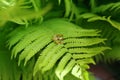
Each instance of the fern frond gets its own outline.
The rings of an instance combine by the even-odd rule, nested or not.
[[[68,17],[71,11],[71,0],[64,0],[66,10],[65,15],[65,17]]]
[[[22,69],[24,68],[20,66],[18,68],[16,60],[11,60],[10,57],[11,55],[10,54],[11,52],[7,49],[6,49],[5,45],[6,37],[5,36],[9,33],[5,32],[3,35],[3,31],[2,33],[0,29],[0,39],[1,37],[0,42],[0,80],[20,80],[22,78],[22,80],[26,80],[25,77],[30,80],[33,80],[31,79],[32,77],[32,69],[34,61],[35,60],[31,60],[31,63],[26,66],[26,69]],[[26,74],[28,75],[24,75],[25,74]],[[24,79],[23,77],[24,76]]]
[[[47,40],[45,41],[43,43],[39,43],[42,41],[39,42],[39,41],[32,45],[34,46],[31,47],[35,47],[31,50],[30,49],[28,53],[30,52],[29,56],[28,54],[27,56],[25,59],[25,66],[27,62],[27,61],[31,59],[30,58],[34,56],[37,52],[46,46],[46,44],[47,44],[52,41],[49,41],[52,39],[46,39],[48,40],[44,39],[46,38],[42,39],[43,40]],[[37,45],[38,44],[40,45]]]
[[[39,31],[35,31],[38,33],[34,33],[34,32],[29,35],[30,34],[27,35],[20,41],[18,43],[13,49],[13,53],[15,53],[15,54],[20,52],[21,51],[33,41],[40,37],[45,36],[47,34],[43,34],[41,30],[41,32]],[[32,34],[33,37],[31,37]],[[35,34],[37,35],[34,35]],[[28,41],[28,39],[29,39],[29,40]]]
[[[25,60],[24,63],[25,66],[30,60],[30,59],[37,58],[37,60],[34,67],[33,75],[35,76],[37,72],[41,72],[39,73],[44,74],[48,71],[55,67],[55,73],[57,77],[61,80],[63,80],[66,74],[71,72],[71,71],[75,65],[79,64],[79,66],[83,68],[81,71],[84,75],[85,70],[88,68],[87,63],[88,65],[87,59],[89,58],[91,58],[97,54],[99,54],[103,52],[105,50],[110,48],[106,47],[103,47],[104,44],[103,43],[105,39],[101,39],[100,36],[100,34],[97,34],[101,31],[90,29],[92,30],[89,30],[83,29],[78,26],[68,22],[62,19],[52,19],[54,20],[49,20],[37,26],[30,27],[29,26],[27,30],[25,29],[19,29],[21,30],[20,32],[18,28],[19,33],[22,32],[21,34],[18,34],[17,30],[10,34],[8,42],[8,44],[10,47],[14,47],[12,49],[12,54],[11,56],[15,58],[18,56],[19,58],[18,64],[20,65],[21,61]],[[85,58],[86,60],[80,61],[82,62],[76,60],[78,59],[80,59],[82,60],[82,58]],[[93,63],[92,59],[91,61],[90,59],[89,63]],[[13,43],[11,41],[13,41],[11,40],[17,41]],[[16,35],[19,36],[19,35],[21,36],[17,38]],[[86,46],[83,48],[81,48],[81,46]],[[101,45],[99,47],[99,44],[103,44]],[[93,48],[88,48],[91,46]],[[77,58],[76,56],[79,54],[79,55]],[[13,34],[14,32],[16,34]],[[81,54],[84,53],[86,54]],[[83,78],[85,79],[84,76]],[[38,57],[37,55],[38,53]],[[12,36],[13,35],[13,38]],[[31,38],[32,37],[34,38]],[[14,39],[15,37],[15,40]]]
[[[100,34],[96,34],[100,32],[101,31],[93,30],[83,30],[85,29],[81,30],[79,31],[81,32],[75,31],[72,32],[73,35],[70,35],[71,32],[67,32],[64,37],[65,38],[69,38],[76,37],[76,38],[80,36],[82,37],[86,36],[85,37],[91,36],[89,37],[100,36]]]
[[[71,70],[76,63],[75,64],[75,60],[71,60],[66,66],[63,71],[62,71],[60,76],[60,80],[63,80],[64,76],[71,71]]]
[[[109,63],[113,62],[117,60],[119,60],[119,48],[120,40],[119,36],[120,38],[119,33],[120,35],[119,30],[115,29],[117,28],[111,27],[113,26],[108,23],[103,21],[101,21],[89,22],[89,23],[86,21],[84,21],[84,23],[80,24],[85,26],[82,27],[87,28],[93,29],[97,29],[101,30],[101,36],[105,38],[107,38],[106,43],[106,45],[110,46],[112,48],[109,50],[104,52],[106,53],[103,55],[99,55],[101,54],[96,55],[95,58],[96,63],[101,62]],[[95,27],[93,26],[96,25]],[[85,25],[83,24],[87,24]]]
[[[8,39],[10,37],[10,38],[7,42],[9,46],[9,50],[14,44],[15,44],[21,40],[25,35],[26,34],[28,34],[34,31],[35,30],[37,29],[35,28],[34,28],[30,29],[32,28],[26,29],[22,27],[21,27],[17,29],[8,35]],[[21,33],[17,33],[17,32],[21,31]],[[12,35],[14,38],[11,37]],[[10,44],[11,45],[9,45],[9,44]]]
[[[77,65],[76,64],[72,70],[72,74],[78,78],[80,78],[82,80],[89,80],[88,76],[88,72],[84,70],[82,66]],[[85,78],[85,76],[86,76],[86,77]]]
[[[120,30],[120,22],[118,22],[114,20],[110,19],[110,17],[108,17],[107,20],[111,25],[119,30]]]
[[[64,43],[86,43],[87,42],[89,46],[89,44],[93,45],[99,43],[103,42],[105,42],[103,41],[107,39],[94,38],[89,39],[91,38],[84,38],[80,39],[76,38],[68,38],[70,39],[66,39],[65,38]],[[90,42],[89,43],[89,41],[90,41]],[[95,42],[95,43],[94,44],[94,42]]]
[[[16,57],[18,52],[21,51],[21,47],[23,50],[24,46],[20,45],[20,47],[15,47],[18,46],[17,44],[12,50],[12,55],[14,55],[14,59]],[[27,50],[25,47],[25,51],[30,49],[30,48],[34,46],[41,41],[37,40],[32,44],[31,45],[30,47],[28,44]],[[42,39],[43,41],[46,37],[43,38],[43,36],[40,40]],[[23,44],[24,44],[24,43],[23,42]],[[19,51],[19,49],[20,49],[20,50]]]
[[[100,62],[101,61],[107,63],[111,63],[117,61],[119,61],[120,59],[120,49],[119,51],[120,46],[112,46],[112,50],[111,50],[102,56],[103,55],[99,55],[95,56],[95,58],[96,62]]]
[[[38,60],[37,60],[34,68],[34,72],[33,74],[34,76],[36,72],[40,70],[39,69],[40,64],[46,56],[49,51],[57,44],[54,43],[49,44],[44,50],[43,50],[38,58]],[[20,58],[19,60],[21,60]]]
[[[87,19],[88,22],[92,22],[100,20],[105,21],[111,24],[111,25],[119,30],[120,30],[120,23],[117,21],[111,19],[110,20],[111,16],[108,17],[104,16],[99,16],[95,14],[91,13],[87,13],[80,15],[79,18]]]
[[[102,17],[92,13],[86,13],[81,15],[80,14],[79,18],[88,19],[87,21],[90,22],[98,20],[101,20],[106,21],[106,17],[104,16]]]
[[[25,63],[26,65],[26,62],[40,50],[43,48],[45,47],[43,46],[46,46],[50,41],[50,39],[46,37],[42,37],[41,39],[37,40],[27,47],[25,49],[21,54],[21,56],[24,55],[25,61],[24,65]],[[45,40],[47,41],[45,41],[42,43],[41,44],[41,40]],[[29,52],[29,56],[28,54]],[[47,38],[48,39],[46,39],[46,38]]]
[[[105,39],[95,38],[90,38],[92,39],[88,38],[77,39],[73,38],[75,39],[71,38],[70,38],[65,40],[64,39],[64,43],[66,43],[65,47],[71,47],[72,45],[77,46],[90,46],[95,44],[102,43],[106,40]]]
[[[71,73],[75,76],[79,78],[81,78],[82,73],[81,69],[79,65],[75,65],[73,68]]]
[[[70,59],[71,59],[72,55],[69,53],[65,55],[61,60],[57,67],[55,72],[59,79],[61,79],[61,73],[64,69],[64,68]]]
[[[40,0],[38,1],[39,0],[33,1],[35,0],[31,0],[25,1],[27,0],[21,0],[17,1],[15,0],[14,3],[14,5],[10,6],[0,9],[1,13],[0,14],[1,18],[0,16],[1,20],[0,18],[1,22],[2,20],[1,24],[3,23],[4,24],[9,21],[15,23],[22,25],[24,25],[29,26],[27,25],[31,22],[30,21],[33,23],[32,19],[33,20],[34,18],[37,22],[38,21],[42,20],[42,16],[48,12],[50,9],[51,11],[52,5],[52,4],[45,5],[47,6],[41,9],[40,8],[40,4],[41,6]],[[2,26],[4,25],[0,25],[1,26]],[[5,16],[7,17],[4,17]]]
[[[120,23],[114,20],[110,19],[110,15],[109,17],[105,18],[105,16],[101,17],[99,17],[95,18],[95,17],[88,19],[88,22],[96,21],[97,20],[101,20],[106,21],[111,24],[111,25],[119,30],[120,30]]]
[[[81,65],[88,64],[92,64],[90,63],[95,64],[96,64],[94,60],[91,58],[88,58],[84,59],[80,60],[80,59],[76,61]]]
[[[56,54],[56,52],[57,52],[64,46],[62,45],[57,45],[54,47],[53,48],[49,53],[48,51],[48,56],[47,54],[43,60],[43,63],[42,61],[40,65],[39,63],[39,69],[42,70],[43,74],[45,71],[45,69],[40,69],[43,67],[47,65],[48,65],[49,61],[54,57],[52,56]],[[55,59],[55,61],[56,61],[56,60]]]
[[[69,51],[71,53],[98,53],[107,49],[111,49],[107,47],[95,47],[93,48],[70,48]]]
[[[99,7],[94,8],[94,11],[93,12],[97,13],[101,13],[107,11],[111,11],[115,12],[120,9],[120,2],[115,2],[117,3],[111,3],[99,6]]]
[[[42,71],[43,72],[44,72],[52,68],[58,60],[59,59],[67,52],[67,49],[63,48],[59,51],[58,52],[58,53],[54,55],[52,59],[51,59],[47,65],[47,66],[44,67]],[[36,63],[36,65],[37,65],[37,64]]]

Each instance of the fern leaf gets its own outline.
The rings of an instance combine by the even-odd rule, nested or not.
[[[20,52],[21,51],[30,44],[30,43],[38,38],[46,35],[44,32],[43,34],[41,30],[41,32],[39,31],[35,31],[37,32],[34,32],[29,35],[29,34],[24,37],[25,38],[20,41],[19,42],[13,49],[13,53],[15,54]],[[32,34],[32,38],[31,36]],[[35,34],[37,35],[34,35]]]
[[[71,11],[71,1],[69,0],[64,0],[66,12],[65,13],[65,17],[68,17]]]
[[[82,72],[81,68],[78,64],[74,66],[71,73],[76,77],[80,78],[81,80]]]
[[[75,60],[71,60],[66,66],[64,70],[62,71],[60,76],[60,80],[63,80],[64,76],[71,71],[71,70],[76,63],[75,64]]]
[[[92,53],[94,54],[90,53],[92,54],[73,54],[73,58],[75,59],[88,58],[96,55],[100,53]]]
[[[67,62],[71,59],[72,55],[68,53],[61,59],[61,60],[57,67],[55,72],[58,78],[61,79],[61,73],[64,69],[64,67],[65,67]]]
[[[102,17],[91,13],[87,13],[82,15],[78,18],[82,18],[87,19],[88,22],[93,22],[99,20],[105,21],[111,24],[111,25],[119,30],[120,30],[120,23],[114,20],[111,19],[110,20],[111,16],[107,17],[106,16],[102,16]]]
[[[86,18],[96,17],[98,15],[91,13],[86,13],[79,15],[79,17],[77,18],[81,18],[88,19]]]
[[[54,66],[58,59],[59,59],[68,51],[64,48],[63,48],[59,51],[58,52],[58,53],[54,55],[50,61],[48,62],[47,66],[45,66],[42,70],[42,72],[44,72],[50,69]]]
[[[106,20],[105,16],[101,17],[99,16],[95,16],[97,17],[93,17],[87,20],[89,22],[91,22],[99,20],[106,21]]]
[[[8,38],[10,38],[10,40],[8,40],[8,44],[11,45],[11,40],[13,40],[17,42],[12,43],[12,47],[13,47],[11,56],[16,58],[18,54],[19,58],[18,65],[20,65],[21,61],[25,59],[24,64],[25,65],[29,62],[27,61],[32,61],[29,59],[37,58],[37,60],[35,64],[34,69],[33,75],[35,76],[37,72],[40,72],[41,74],[45,74],[51,70],[53,68],[55,68],[55,73],[58,78],[62,80],[62,78],[63,80],[66,74],[67,76],[67,73],[70,73],[74,66],[74,65],[78,64],[83,67],[82,73],[84,73],[83,71],[89,67],[87,64],[92,63],[93,63],[91,59],[89,63],[88,63],[87,59],[90,58],[92,59],[92,57],[103,52],[104,50],[109,49],[108,47],[104,47],[103,43],[105,39],[101,39],[100,36],[100,34],[98,34],[100,31],[92,29],[90,30],[83,29],[78,26],[77,26],[62,19],[52,19],[54,20],[49,20],[39,25],[28,27],[28,29],[27,30],[21,29],[21,31],[18,29],[19,33],[21,32],[23,32],[20,34],[18,34],[17,30],[13,32],[17,34],[14,34],[12,32]],[[22,36],[17,39],[16,35],[21,35],[22,34]],[[43,76],[47,79],[49,77]],[[37,54],[39,54],[38,56],[34,56]],[[79,60],[79,58],[81,60],[81,64]],[[85,58],[86,60],[82,59]],[[60,43],[55,43],[58,42]],[[78,58],[78,62],[77,60]],[[13,38],[12,36],[13,35]],[[61,35],[63,36],[60,36]],[[31,38],[32,37],[34,38]],[[14,39],[15,37],[15,40]],[[84,54],[81,54],[82,53]],[[51,78],[52,80],[52,77]]]
[[[47,45],[45,44],[49,44],[47,43],[51,42],[51,39],[47,38],[48,39],[44,38],[42,40],[46,40],[42,43],[39,43],[42,41],[40,40],[41,41],[37,40],[39,41],[35,41],[35,43],[31,44],[31,47],[35,47],[30,50],[30,48],[28,53],[31,53],[28,55],[27,56],[25,59],[25,64],[23,65],[26,65],[27,61],[32,57],[40,50],[43,48],[45,48],[43,47]],[[37,46],[37,44],[38,44],[38,45]]]
[[[71,53],[97,53],[98,51],[98,53],[103,51],[107,49],[112,49],[108,47],[95,47],[93,48],[70,48],[69,51]]]
[[[74,38],[76,39],[70,38],[65,40],[64,39],[64,43],[66,43],[65,47],[66,45],[66,47],[70,47],[70,45],[79,46],[88,46],[96,44],[103,42],[104,42],[105,39],[95,38],[90,38],[92,39],[86,38],[78,39]],[[80,45],[77,45],[78,44]]]
[[[76,61],[80,64],[79,65],[89,64],[93,63],[91,64],[95,64],[95,61],[91,58],[87,58],[80,60],[80,59]]]
[[[113,5],[110,10],[113,11],[111,10],[117,11],[119,8],[120,10],[119,6],[120,8],[120,2],[116,2],[118,3],[114,3],[114,7]]]
[[[105,42],[103,41],[107,39],[95,38],[84,38],[80,39],[76,38],[68,38],[70,39],[65,39],[64,42],[67,43],[86,43],[87,41],[88,45],[91,44],[93,45],[98,43]],[[89,43],[89,41],[90,41],[90,42]],[[93,43],[92,44],[92,42],[93,42]],[[95,43],[94,44],[94,42],[95,42]]]
[[[1,16],[2,20],[1,18],[2,23],[0,24],[4,23],[3,24],[7,22],[8,21],[13,22],[19,24],[28,26],[28,25],[30,22],[29,21],[33,22],[30,20],[34,19],[38,19],[40,20],[39,21],[43,19],[40,19],[45,14],[50,10],[51,10],[52,6],[53,5],[49,4],[45,7],[43,9],[39,10],[40,7],[39,8],[38,4],[41,5],[39,4],[40,2],[40,0],[39,0],[39,3],[37,3],[36,4],[34,0],[30,0],[26,1],[15,1],[15,4],[11,6],[7,7],[4,9],[0,10],[1,12]],[[5,14],[7,16],[8,17],[4,18]],[[33,7],[35,8],[30,8]]]
[[[109,16],[107,19],[107,20],[111,25],[119,30],[120,30],[120,22],[114,21],[116,20],[111,20]]]
[[[89,80],[88,74],[89,76],[88,72],[84,69],[86,67],[84,66],[89,66],[87,65],[75,65],[73,69],[72,70],[72,74],[82,80]]]
[[[107,54],[101,55],[100,55],[95,56],[96,63],[97,62],[98,62],[102,61],[106,63],[110,63],[115,61],[119,61],[120,59],[120,54],[119,56],[120,52],[119,50],[120,46],[112,46],[112,50],[110,50]]]
[[[88,22],[93,22],[94,21],[101,20],[106,21],[106,20],[105,16],[102,17],[92,13],[86,13],[79,16],[79,18],[82,18],[87,19]]]
[[[100,6],[95,8],[93,12],[98,13],[108,11],[117,11],[119,8],[120,10],[119,5],[120,7],[120,2],[115,2],[117,3],[111,3],[103,5]]]
[[[52,43],[48,45],[42,52],[38,58],[37,62],[36,63],[34,68],[34,72],[33,75],[37,74],[36,73],[39,69],[40,64],[46,56],[49,51],[55,46],[55,43]],[[19,60],[20,60],[20,59],[19,58]]]
[[[33,43],[24,49],[24,50],[20,55],[19,59],[21,59],[19,61],[23,60],[25,58],[26,59],[26,58],[30,58],[32,55],[37,54],[33,52],[39,52],[37,51],[41,49],[48,43],[49,43],[50,40],[48,39],[45,38],[47,37],[42,37],[42,38],[37,40]],[[41,43],[41,40],[47,40],[45,42]],[[27,57],[28,53],[30,56]],[[40,48],[36,47],[39,46],[40,46]],[[29,59],[26,60],[27,61]],[[17,53],[16,52],[16,54],[17,54]]]
[[[83,71],[82,75],[83,73],[83,78],[81,79],[85,80],[89,80],[89,79],[88,75],[89,77],[88,71],[87,71],[83,69],[82,73]]]
[[[8,37],[11,37],[8,41],[8,42],[7,42],[9,46],[9,50],[15,44],[19,41],[25,36],[25,34],[28,34],[34,31],[34,30],[36,30],[36,28],[32,28],[33,29],[29,28],[29,29],[26,29],[22,27],[20,29],[19,28],[8,35]],[[20,31],[20,33],[16,33]],[[13,36],[13,37],[10,36]],[[19,30],[18,29],[19,29]],[[13,38],[14,37],[14,38]]]
[[[46,54],[46,57],[42,60],[44,61],[40,63],[39,68],[40,69],[45,66],[47,65],[50,60],[50,58],[51,60],[54,54],[55,56],[56,52],[57,52],[64,46],[62,45],[58,45],[54,47],[53,48],[50,52],[49,51],[47,56]],[[43,72],[45,71],[43,70],[42,68]]]
[[[91,36],[89,37],[96,36],[100,36],[100,34],[96,34],[100,32],[101,31],[92,30],[88,31],[84,30],[81,30],[81,32],[76,32],[78,31],[71,33],[74,35],[70,35],[70,33],[67,34],[63,37],[66,38],[79,37],[79,36],[83,37],[86,36],[84,37]]]

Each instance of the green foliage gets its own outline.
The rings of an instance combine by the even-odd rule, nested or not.
[[[120,50],[119,52],[120,44],[120,10],[119,12],[120,6],[120,1],[118,0],[79,0],[0,0],[0,66],[0,80],[21,80],[19,79],[26,80],[90,80],[89,73],[86,69],[89,69],[89,64],[94,64],[100,61],[107,62],[115,61],[116,60],[120,60]]]
[[[87,19],[88,22],[93,22],[99,20],[106,21],[112,25],[114,27],[120,30],[120,23],[114,20],[110,19],[111,17],[110,15],[109,17],[103,16],[99,16],[95,14],[91,13],[86,13],[81,15],[80,15],[78,19]]]
[[[53,5],[49,4],[45,7],[43,9],[43,5],[41,8],[41,4],[39,0],[33,1],[35,0],[26,0],[28,1],[24,0],[12,0],[8,6],[7,3],[9,3],[9,2],[5,0],[2,0],[0,1],[3,6],[0,8],[1,13],[0,11],[1,18],[0,16],[1,19],[0,26],[2,26],[8,21],[9,21],[19,24],[28,26],[29,23],[33,23],[33,22],[38,20],[40,21],[42,20],[42,16],[48,12],[52,7],[52,6]],[[32,20],[35,19],[34,21]]]
[[[19,53],[19,59],[18,63],[20,66],[21,61],[25,59],[24,64],[25,66],[29,60],[37,55],[38,54],[37,58],[38,58],[35,64],[34,71],[34,75],[39,71],[42,73],[44,73],[49,70],[56,66],[55,72],[57,76],[60,80],[63,80],[64,76],[68,73],[73,69],[72,73],[73,71],[74,74],[74,71],[73,67],[76,65],[80,67],[81,68],[80,71],[75,74],[72,75],[74,75],[79,78],[88,80],[87,77],[87,76],[84,77],[84,75],[86,75],[88,74],[86,71],[89,67],[88,66],[89,63],[94,63],[95,65],[95,63],[92,58],[94,56],[98,54],[107,49],[111,49],[107,47],[105,47],[102,45],[97,47],[96,43],[97,44],[101,44],[106,40],[104,39],[99,38],[99,31],[95,30],[86,30],[78,27],[78,26],[61,19],[54,19],[42,23],[42,24],[38,26],[39,25],[32,26],[26,29],[27,28],[20,27],[7,36],[11,38],[8,41],[10,48],[13,47],[12,50],[12,57],[16,58]],[[53,36],[58,35],[56,34],[61,34],[63,35],[61,43],[56,43]],[[80,75],[78,76],[81,72],[83,75]],[[59,35],[58,37],[55,38],[59,38]],[[85,72],[85,74],[84,74],[84,70]],[[19,30],[19,34],[18,32]],[[32,35],[32,39],[31,37]],[[96,44],[96,48],[95,46]]]
[[[112,3],[104,4],[94,8],[93,12],[96,13],[104,13],[106,11],[118,12],[116,11],[120,9],[119,6],[120,8],[120,2],[115,2],[117,3]]]
[[[103,38],[107,38],[106,43],[105,41],[106,45],[107,45],[111,47],[112,49],[110,51],[106,51],[104,55],[97,55],[95,59],[96,59],[97,62],[101,61],[104,62],[108,63],[109,62],[110,63],[117,60],[118,62],[119,58],[119,52],[118,48],[119,50],[120,40],[120,35],[119,37],[120,33],[119,30],[115,29],[117,28],[111,27],[113,26],[108,23],[109,22],[104,21],[106,22],[100,20],[98,21],[89,22],[86,20],[87,21],[83,21],[82,24],[79,25],[83,25],[84,28],[91,29],[97,29],[101,30],[101,35]],[[97,26],[94,26],[95,25]]]

